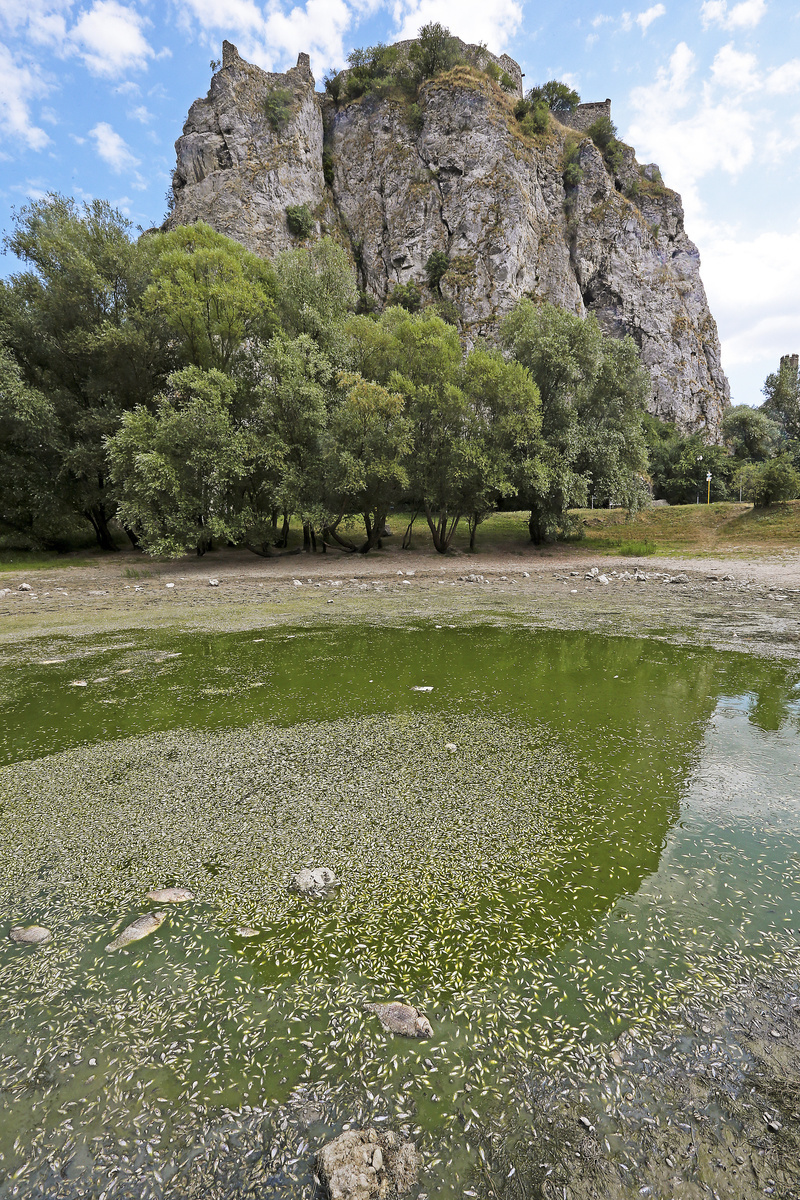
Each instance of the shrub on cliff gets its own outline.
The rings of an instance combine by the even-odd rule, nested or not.
[[[286,123],[291,115],[293,98],[292,92],[285,88],[273,88],[268,93],[263,102],[263,111],[269,123],[276,132],[280,131]]]
[[[604,115],[591,124],[586,132],[596,146],[601,152],[608,168],[613,172],[619,171],[622,161],[622,145],[617,138],[617,129],[609,117]]]
[[[543,85],[538,85],[531,88],[526,95],[527,102],[532,106],[539,102],[545,103],[550,111],[558,117],[567,115],[574,111],[580,103],[580,95],[566,84],[556,80],[551,80]]]
[[[287,224],[291,233],[302,240],[307,240],[313,231],[315,226],[314,216],[307,204],[287,206],[286,211]]]

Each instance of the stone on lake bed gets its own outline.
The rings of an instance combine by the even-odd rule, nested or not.
[[[167,912],[156,912],[140,916],[124,929],[106,948],[110,951],[122,948],[149,935],[162,925],[167,916]]]
[[[156,888],[148,891],[147,898],[156,902],[163,903],[175,903],[193,900],[195,895],[186,888],[176,887],[169,887],[167,888]]]
[[[321,897],[327,895],[336,888],[342,885],[330,868],[323,866],[311,869],[303,868],[292,876],[289,885],[289,890],[305,896]]]
[[[11,928],[9,935],[12,941],[18,944],[35,945],[40,945],[45,944],[52,939],[52,933],[44,927],[36,925],[28,926],[16,926]]]
[[[418,1038],[433,1037],[433,1029],[424,1014],[414,1007],[397,1001],[386,1004],[376,1003],[369,1003],[364,1006],[367,1010],[375,1013],[386,1031],[404,1036]]]
[[[316,1157],[316,1169],[330,1200],[372,1200],[394,1194],[403,1195],[417,1182],[419,1167],[419,1156],[413,1142],[403,1141],[392,1131],[379,1133],[373,1128],[365,1130],[348,1130],[321,1148]]]

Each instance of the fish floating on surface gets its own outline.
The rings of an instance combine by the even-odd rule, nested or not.
[[[375,1013],[386,1031],[408,1037],[425,1038],[433,1036],[433,1030],[426,1016],[413,1006],[394,1001],[387,1004],[371,1003],[365,1005],[366,1009]]]
[[[162,925],[167,916],[167,912],[155,912],[140,916],[124,929],[106,948],[110,951],[122,948],[149,935]]]
[[[147,898],[156,902],[163,903],[175,903],[193,900],[195,895],[186,888],[176,887],[171,887],[167,888],[157,888],[150,890],[147,894]]]
[[[52,933],[44,927],[36,925],[28,926],[16,926],[11,929],[9,935],[12,941],[18,944],[37,945],[47,944],[52,938]]]

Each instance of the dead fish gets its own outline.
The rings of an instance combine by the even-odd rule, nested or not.
[[[260,931],[250,927],[242,926],[237,926],[234,931],[235,935],[241,938],[252,938],[260,936]]]
[[[312,869],[303,868],[292,877],[289,884],[289,890],[304,895],[318,897],[329,894],[333,889],[342,886],[332,870],[324,866]]]
[[[12,941],[18,944],[39,945],[49,942],[52,938],[52,933],[44,927],[36,925],[28,926],[16,926],[11,929],[9,935]]]
[[[174,903],[193,900],[195,895],[186,888],[174,887],[168,888],[157,888],[150,890],[147,894],[147,898],[154,901],[162,903]]]
[[[116,950],[124,947],[147,936],[159,928],[166,918],[167,912],[158,911],[153,913],[146,914],[139,917],[123,930],[105,949],[110,950]]]
[[[415,1007],[395,1001],[387,1004],[374,1003],[365,1005],[366,1009],[375,1013],[387,1031],[405,1036],[421,1038],[433,1036],[433,1030],[427,1018]]]

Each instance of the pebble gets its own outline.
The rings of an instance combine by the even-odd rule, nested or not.
[[[218,587],[219,585],[219,580],[215,578],[211,578],[213,579],[209,579],[209,586],[212,587]]]
[[[17,591],[24,592],[29,592],[33,590],[31,585],[27,583],[21,583],[18,587]]]
[[[170,589],[175,587],[174,583],[169,582],[165,584],[165,588]]]

